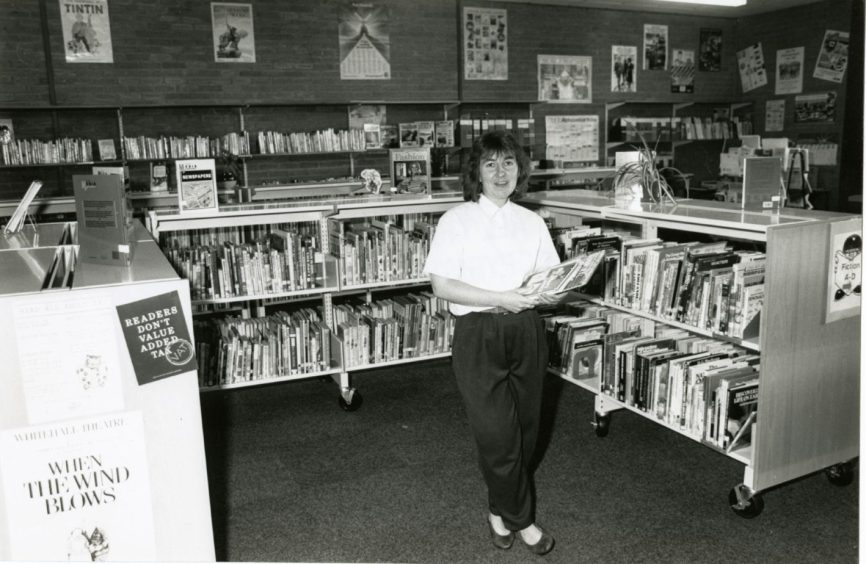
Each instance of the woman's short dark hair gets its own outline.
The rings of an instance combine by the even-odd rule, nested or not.
[[[509,198],[513,200],[521,197],[526,193],[531,167],[530,160],[513,134],[505,130],[495,130],[486,133],[475,141],[468,159],[463,171],[463,196],[465,201],[477,202],[482,191],[482,187],[480,169],[482,160],[491,156],[512,156],[517,160],[518,168],[518,175],[516,188]]]

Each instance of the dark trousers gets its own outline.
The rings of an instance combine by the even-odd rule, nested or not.
[[[543,323],[535,310],[527,310],[516,314],[469,313],[456,319],[452,353],[452,362],[457,384],[464,402],[470,426],[476,442],[481,470],[488,489],[490,513],[501,516],[508,530],[521,530],[535,521],[534,497],[530,472],[538,434],[542,392],[548,357]]]

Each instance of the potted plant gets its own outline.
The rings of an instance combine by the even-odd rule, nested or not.
[[[633,203],[647,200],[656,203],[661,203],[666,199],[675,204],[672,188],[667,179],[667,175],[678,176],[685,179],[682,173],[674,167],[659,167],[656,161],[656,151],[650,148],[643,136],[637,131],[641,141],[641,145],[635,148],[638,154],[637,160],[626,163],[619,167],[614,174],[613,179],[614,194],[616,199],[625,203]]]
[[[223,149],[216,160],[217,168],[217,184],[218,188],[223,190],[232,189],[236,187],[243,177],[241,159],[236,155]]]

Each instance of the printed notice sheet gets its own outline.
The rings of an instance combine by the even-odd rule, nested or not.
[[[737,52],[737,58],[742,87],[744,93],[764,85],[768,82],[761,43],[757,43]]]
[[[802,92],[803,82],[803,72],[804,50],[803,46],[785,49],[777,50],[776,59],[776,78],[775,95],[790,94],[797,94]]]
[[[547,148],[546,159],[556,161],[577,162],[595,161],[599,160],[599,117],[586,115],[550,115],[545,117]]]
[[[0,467],[3,491],[8,515],[11,560],[54,562],[77,561],[153,561],[156,555],[151,493],[141,412],[133,411],[0,431]]]
[[[65,293],[50,295],[41,300],[18,304],[12,312],[28,421],[33,424],[120,410],[124,407],[117,341],[110,331],[106,337],[105,329],[114,323],[114,312],[110,299],[82,296],[77,298]]]
[[[830,30],[826,30],[813,75],[815,78],[840,83],[844,76],[848,60],[849,33],[840,31]]]

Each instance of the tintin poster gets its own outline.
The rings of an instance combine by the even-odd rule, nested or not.
[[[463,7],[463,27],[464,79],[471,80],[508,80],[508,72],[507,11],[502,9]]]
[[[198,369],[191,338],[178,293],[173,291],[168,293],[117,306],[117,312],[139,386],[189,371]]]
[[[59,0],[66,62],[73,63],[113,63],[113,56],[109,16],[107,0]]]
[[[0,431],[0,471],[7,514],[14,517],[8,519],[9,546],[0,548],[0,559],[7,557],[12,561],[64,562],[69,561],[153,561],[156,556],[152,500],[141,411],[127,411]]]

